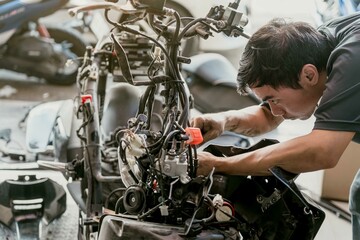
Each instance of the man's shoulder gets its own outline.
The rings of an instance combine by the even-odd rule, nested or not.
[[[324,34],[330,39],[334,40],[338,42],[350,35],[356,34],[360,34],[360,11],[346,16],[339,17],[329,21],[326,23],[318,27],[318,30]]]

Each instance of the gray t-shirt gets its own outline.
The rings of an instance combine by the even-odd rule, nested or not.
[[[317,109],[314,114],[316,118],[314,129],[318,129],[357,132],[352,140],[360,144],[360,12],[354,14],[333,20],[319,27],[319,31],[326,35],[334,49],[331,53],[327,65],[327,70],[328,78],[325,91]]]

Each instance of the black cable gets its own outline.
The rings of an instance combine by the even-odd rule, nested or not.
[[[113,195],[118,192],[121,191],[126,191],[126,188],[118,188],[116,189],[115,189],[109,193],[106,199],[104,204],[105,208],[108,208],[108,206],[110,199],[112,196]]]
[[[120,205],[123,200],[123,196],[122,196],[116,201],[115,208],[115,212],[116,214],[120,213],[119,210],[118,211]]]
[[[176,71],[177,72],[173,62],[172,62],[169,54],[165,48],[160,43],[160,42],[153,38],[141,32],[131,28],[124,26],[121,24],[116,23],[116,26],[120,29],[122,30],[136,35],[137,34],[149,39],[150,40],[155,44],[161,49],[168,60],[171,60],[169,61],[170,65],[170,68],[173,74],[176,75]]]
[[[198,23],[204,23],[206,20],[206,18],[198,18],[196,19],[195,19],[188,23],[183,29],[179,35],[177,40],[180,41],[182,40],[180,39],[183,39],[185,34],[190,28],[194,26]]]

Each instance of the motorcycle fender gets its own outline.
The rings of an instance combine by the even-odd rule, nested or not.
[[[27,121],[26,134],[26,147],[29,152],[36,153],[46,152],[48,146],[52,136],[55,124],[57,125],[57,128],[63,138],[69,138],[70,134],[70,130],[72,119],[73,104],[73,100],[69,99],[70,100],[64,100],[44,103],[37,106],[32,109],[29,113]]]
[[[36,175],[28,175],[19,175],[17,180],[8,179],[0,183],[0,190],[1,194],[0,203],[0,209],[2,214],[0,214],[0,222],[11,228],[13,221],[21,221],[21,219],[27,219],[27,221],[31,221],[35,222],[33,217],[41,218],[46,225],[62,215],[66,209],[66,191],[60,184],[48,178],[36,178]]]

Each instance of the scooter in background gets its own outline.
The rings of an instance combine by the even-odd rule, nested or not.
[[[77,70],[80,64],[79,56],[83,56],[87,43],[79,33],[74,29],[65,27],[60,24],[49,26],[41,23],[41,18],[48,16],[59,10],[67,4],[69,0],[37,0],[29,1],[16,0],[12,1],[0,1],[0,17],[1,21],[0,30],[0,69],[4,69],[21,73],[39,78],[43,78],[49,83],[63,85],[73,84],[76,80]]]

